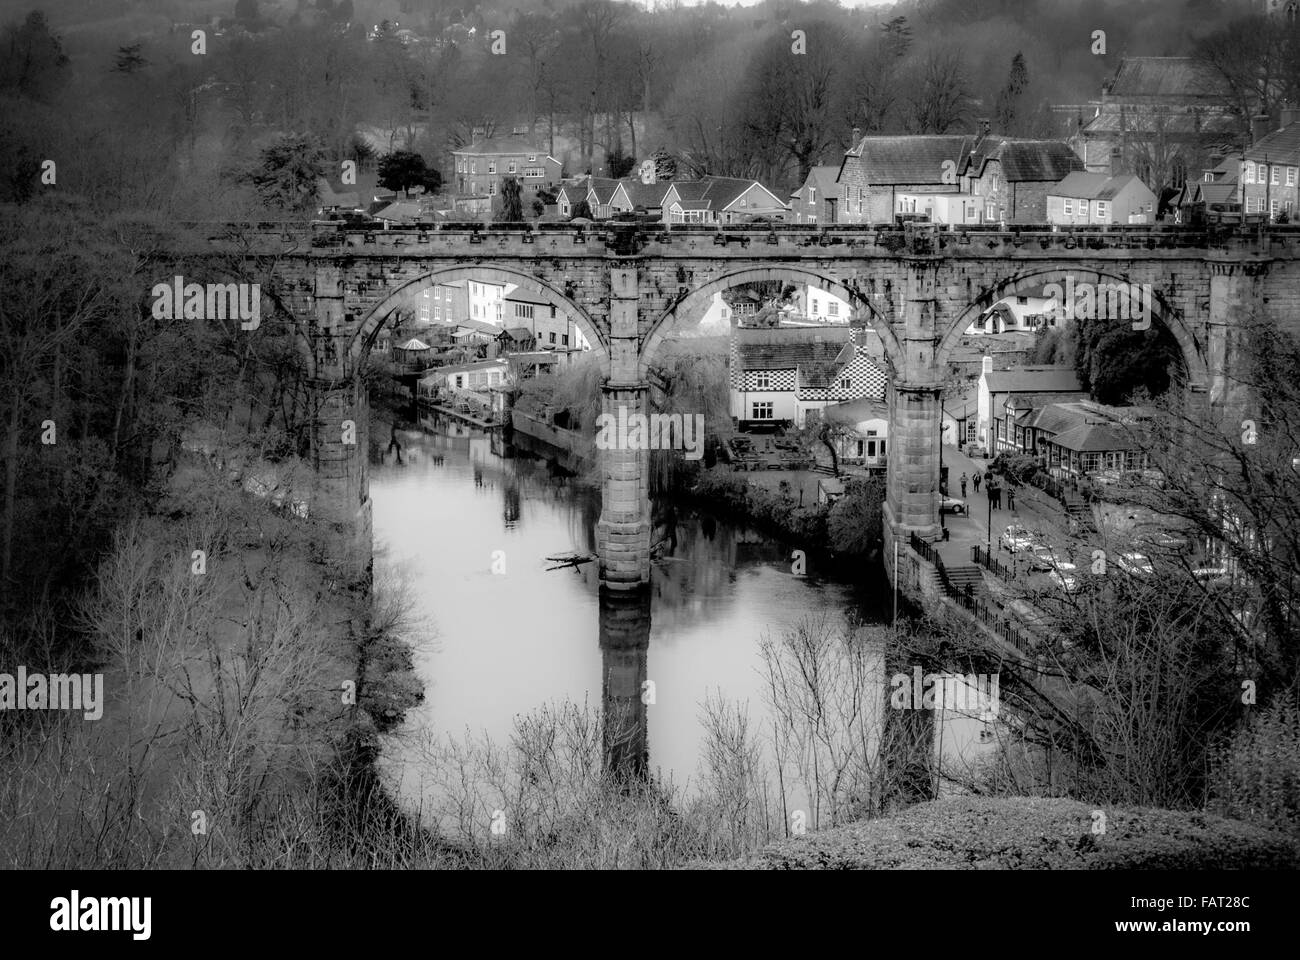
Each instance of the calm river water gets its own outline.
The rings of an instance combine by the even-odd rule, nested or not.
[[[418,430],[398,431],[402,463],[392,451],[370,467],[377,582],[397,571],[407,582],[433,640],[416,654],[416,670],[425,687],[425,702],[409,712],[401,728],[385,740],[383,768],[405,805],[428,807],[425,740],[487,736],[500,745],[509,743],[516,717],[563,701],[610,709],[620,704],[644,720],[641,739],[623,747],[643,759],[651,773],[689,791],[699,777],[703,735],[700,707],[709,696],[747,705],[752,729],[768,722],[760,639],[794,627],[804,618],[826,616],[838,622],[850,611],[877,623],[889,617],[889,585],[875,573],[866,587],[820,575],[810,559],[806,577],[791,575],[790,545],[695,510],[679,511],[678,542],[670,554],[655,562],[648,603],[601,603],[595,562],[550,571],[547,558],[569,553],[594,554],[599,493],[556,475],[547,462],[505,447],[502,438],[429,414]],[[945,757],[968,751],[980,723],[963,718],[943,724]],[[647,679],[654,684],[654,704],[637,710]]]

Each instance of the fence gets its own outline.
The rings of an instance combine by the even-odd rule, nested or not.
[[[1015,579],[1015,571],[998,561],[981,546],[977,544],[972,546],[972,556],[973,562],[1001,578],[1009,581]]]
[[[999,638],[1027,657],[1032,657],[1033,637],[1010,622],[999,606],[975,595],[973,589],[968,585],[960,589],[950,579],[941,557],[932,545],[913,532],[910,536],[910,545],[913,551],[935,567],[944,593],[952,600],[969,612]]]

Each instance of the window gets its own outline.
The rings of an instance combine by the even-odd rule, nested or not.
[[[512,160],[509,163],[507,172],[510,174],[515,174],[517,169],[516,166],[516,162]]]
[[[838,309],[839,303],[832,301],[828,303],[828,314],[831,316],[838,316]]]
[[[537,179],[545,177],[545,172],[543,168],[539,167],[530,167],[524,169],[524,177]]]
[[[756,374],[755,381],[755,389],[771,389],[771,374],[764,372]]]
[[[847,389],[851,388],[852,384],[851,378],[847,377],[842,377],[839,381],[839,385],[841,389]]]
[[[471,161],[471,165],[470,172],[474,174],[478,173],[477,172],[477,161]]]
[[[529,155],[528,158],[528,163],[532,163],[536,162],[536,155]]]
[[[879,442],[879,453],[883,458],[886,454],[886,440],[882,439]]]
[[[1246,161],[1244,165],[1244,173],[1243,182],[1247,183],[1251,183],[1255,182],[1255,167],[1254,163],[1250,161]]]
[[[566,347],[569,346],[569,336],[566,334],[561,335],[561,344]]]
[[[811,311],[812,315],[816,316],[819,312],[819,303],[815,300],[811,300]]]
[[[1300,171],[1297,167],[1288,167],[1286,177],[1286,186],[1295,186],[1297,183],[1297,175]]]
[[[774,419],[773,403],[769,401],[765,402],[754,402],[752,405],[752,420],[769,420]]]
[[[1278,185],[1280,182],[1280,166],[1274,165],[1269,169],[1271,170],[1270,181],[1272,185]]]
[[[489,181],[489,188],[488,192],[490,196],[495,196],[497,191],[497,181]]]
[[[488,174],[495,174],[497,165],[495,161],[489,161],[488,163],[487,170]]]
[[[1278,215],[1280,207],[1279,200],[1273,198],[1270,202],[1270,216],[1275,218]]]
[[[515,304],[515,313],[516,317],[527,319],[532,319],[534,316],[534,309],[532,305],[520,304]]]
[[[1108,219],[1108,203],[1105,201],[1096,201],[1096,215],[1099,219],[1104,220]]]
[[[1089,202],[1086,200],[1080,200],[1078,206],[1078,211],[1079,215],[1086,218],[1088,215]]]
[[[441,320],[441,306],[435,306],[434,311],[434,320]],[[427,320],[427,313],[426,318]]]
[[[815,187],[809,186],[809,204],[815,204]]]
[[[1068,198],[1063,200],[1063,210],[1065,215],[1069,216],[1073,215],[1073,200]]]
[[[556,343],[556,332],[549,332],[549,343],[554,344]]]

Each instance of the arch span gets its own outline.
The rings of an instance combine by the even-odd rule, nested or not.
[[[902,356],[896,336],[890,325],[863,296],[842,283],[807,268],[782,265],[732,271],[710,281],[669,306],[654,322],[647,333],[641,352],[642,376],[675,321],[680,318],[702,317],[715,294],[745,283],[769,281],[780,281],[809,284],[831,293],[850,304],[853,309],[851,322],[866,322],[881,338],[887,358],[895,368],[899,368]]]
[[[945,364],[951,351],[957,345],[967,327],[984,311],[1000,300],[1049,283],[1059,283],[1064,289],[1067,278],[1073,278],[1075,285],[1086,282],[1096,286],[1136,282],[1125,276],[1117,276],[1090,269],[1068,269],[1051,268],[1018,275],[1002,280],[987,288],[960,312],[942,338],[935,353],[936,363]],[[1206,346],[1186,324],[1181,314],[1153,285],[1151,292],[1154,298],[1151,310],[1152,321],[1161,323],[1174,338],[1178,345],[1189,387],[1194,390],[1204,390],[1207,383],[1207,359]]]
[[[347,355],[354,369],[367,351],[378,330],[397,309],[413,308],[420,294],[434,283],[458,280],[485,280],[524,287],[571,317],[592,346],[602,356],[608,356],[608,343],[597,325],[581,307],[547,281],[523,271],[497,265],[475,265],[436,268],[393,289],[366,314],[348,346]]]

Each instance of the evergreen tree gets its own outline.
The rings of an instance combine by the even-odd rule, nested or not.
[[[997,97],[995,110],[998,132],[1011,133],[1013,123],[1018,119],[1020,97],[1028,84],[1027,68],[1022,52],[1017,52],[1013,59],[1007,83]]]

